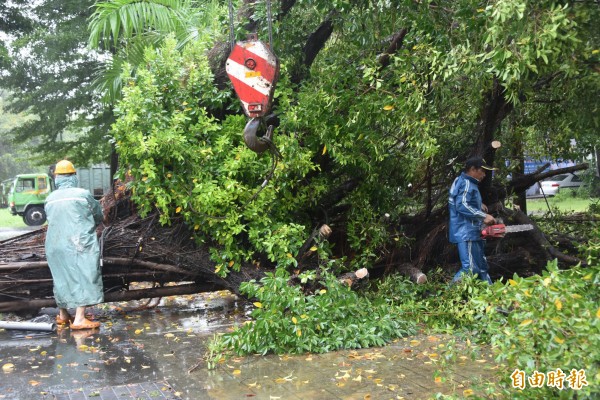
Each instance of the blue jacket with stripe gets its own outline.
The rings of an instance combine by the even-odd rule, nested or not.
[[[452,243],[481,240],[481,232],[486,214],[482,210],[482,199],[479,190],[477,180],[463,172],[455,180],[450,188],[448,201],[449,209],[449,241]]]

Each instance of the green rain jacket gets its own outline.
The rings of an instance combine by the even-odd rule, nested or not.
[[[71,308],[92,305],[103,302],[103,287],[101,269],[99,264],[100,250],[95,228],[100,224],[103,218],[102,209],[99,202],[95,200],[89,191],[77,187],[78,181],[75,175],[66,176],[58,174],[55,180],[57,189],[48,196],[45,202],[45,210],[47,215],[48,225],[45,244],[46,255],[53,278],[54,284],[54,294],[57,305],[61,308]]]

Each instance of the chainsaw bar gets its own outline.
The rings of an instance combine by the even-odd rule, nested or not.
[[[505,226],[505,232],[508,233],[519,232],[533,230],[534,228],[532,224],[522,224],[520,225],[515,225]]]
[[[507,226],[503,224],[497,224],[485,227],[481,232],[483,239],[492,238],[502,238],[507,233],[521,232],[526,231],[533,230],[534,228],[532,224],[528,224],[516,225]]]

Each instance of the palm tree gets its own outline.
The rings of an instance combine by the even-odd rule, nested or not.
[[[89,26],[90,34],[88,44],[91,48],[105,51],[106,59],[102,67],[97,71],[94,86],[103,96],[104,101],[111,104],[120,97],[122,84],[121,73],[126,64],[133,70],[142,62],[144,49],[148,47],[156,48],[161,45],[167,35],[174,35],[178,42],[178,48],[182,48],[192,41],[217,37],[222,33],[223,21],[222,16],[226,15],[226,7],[217,0],[198,1],[188,0],[110,0],[96,3],[96,9],[90,19]]]

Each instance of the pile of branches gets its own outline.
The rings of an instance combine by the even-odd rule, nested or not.
[[[207,249],[195,245],[191,229],[180,219],[173,219],[168,227],[158,224],[158,215],[151,214],[143,218],[138,215],[129,198],[120,185],[116,190],[102,198],[105,219],[97,231],[100,242],[103,281],[106,301],[118,301],[186,294],[227,289],[237,294],[241,282],[262,277],[265,273],[252,265],[243,265],[239,272],[232,270],[225,280],[215,273],[215,264],[211,261]],[[47,263],[44,246],[46,231],[46,227],[0,242],[0,312],[34,309],[47,306],[54,306],[52,277]],[[150,282],[154,284],[153,288],[131,290],[131,283]]]

